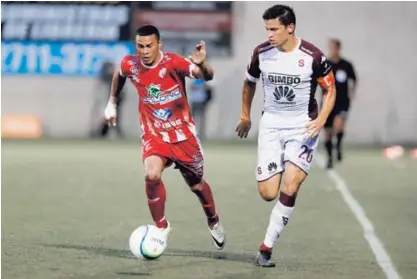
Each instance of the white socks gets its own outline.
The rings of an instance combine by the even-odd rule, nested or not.
[[[263,244],[269,248],[273,247],[275,242],[278,238],[281,232],[287,224],[291,215],[294,210],[294,206],[290,207],[284,206],[279,200],[274,207],[270,216],[270,221],[266,233]]]

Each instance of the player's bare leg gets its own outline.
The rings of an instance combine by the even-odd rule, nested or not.
[[[343,115],[339,115],[335,117],[333,127],[334,134],[336,135],[337,140],[336,145],[337,155],[337,159],[339,162],[342,161],[342,142],[344,134],[344,130],[346,121],[346,119]]]
[[[270,220],[264,240],[261,245],[255,260],[256,265],[263,267],[274,267],[275,263],[271,259],[272,255],[272,251],[274,244],[289,221],[294,209],[296,197],[302,183],[306,179],[307,174],[291,162],[287,161],[285,165],[285,170],[283,174],[280,188],[279,199],[272,211],[270,216]],[[277,181],[276,177],[274,181]],[[276,189],[278,190],[277,184]]]
[[[146,192],[148,200],[148,205],[154,222],[157,227],[162,229],[166,232],[166,236],[168,236],[170,230],[170,226],[169,222],[165,219],[165,210],[166,192],[165,187],[162,181],[161,176],[167,162],[167,159],[156,155],[152,155],[147,157],[144,161],[145,171],[145,178]]]
[[[279,187],[281,179],[281,173],[279,173],[263,181],[259,181],[258,184],[258,189],[259,193],[264,200],[267,201],[272,201],[276,199],[278,195],[279,191]]]
[[[205,214],[207,218],[207,221],[211,235],[212,235],[213,243],[216,247],[216,248],[220,250],[224,248],[226,240],[226,235],[224,230],[219,221],[218,215],[216,211],[215,204],[212,191],[210,186],[206,180],[200,176],[195,174],[191,171],[183,167],[180,167],[180,171],[191,190],[198,198],[201,204]]]
[[[333,168],[333,129],[331,128],[326,128],[324,131],[324,145],[328,156],[327,167],[329,169]]]

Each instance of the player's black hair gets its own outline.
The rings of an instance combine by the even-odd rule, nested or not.
[[[155,26],[151,25],[144,25],[140,27],[136,30],[136,35],[142,36],[146,36],[155,35],[158,40],[160,40],[160,35],[159,31]]]
[[[341,41],[337,39],[334,38],[330,39],[330,41],[331,43],[335,44],[338,49],[341,49]]]
[[[265,20],[278,19],[282,25],[287,26],[291,24],[297,25],[296,24],[296,17],[294,11],[291,7],[284,5],[274,5],[266,10],[263,15],[263,19]]]

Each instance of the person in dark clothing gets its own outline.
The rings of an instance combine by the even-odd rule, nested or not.
[[[205,130],[206,126],[205,125],[206,109],[208,105],[212,99],[212,88],[205,81],[201,80],[194,80],[191,85],[190,90],[190,94],[191,112],[196,124],[198,136],[200,140],[205,140]]]
[[[110,62],[104,62],[101,69],[99,79],[106,89],[104,96],[107,97],[110,90],[111,85],[114,72],[115,68],[114,64]],[[98,132],[98,136],[103,137],[107,136],[110,128],[104,121],[100,123],[99,131]],[[118,112],[117,125],[113,127],[116,129],[117,134],[120,138],[124,136],[120,123],[120,119],[121,113]],[[124,92],[123,90],[120,94],[116,104],[117,105],[117,109],[119,112],[123,103],[124,96]]]
[[[336,82],[336,99],[334,107],[324,126],[325,130],[325,147],[328,155],[327,168],[333,168],[333,138],[336,137],[336,144],[337,160],[342,162],[342,142],[344,135],[345,125],[347,120],[350,107],[355,94],[357,83],[357,77],[352,63],[341,57],[340,51],[341,49],[341,42],[336,39],[331,39],[328,46],[329,50],[328,60],[332,67]]]

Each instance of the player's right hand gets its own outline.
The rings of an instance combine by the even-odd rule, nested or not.
[[[206,55],[207,57],[206,50],[206,46],[204,41],[201,41],[200,43],[196,45],[195,52],[194,51],[193,55],[189,56],[189,58],[194,64],[199,65],[206,61]]]
[[[106,124],[110,127],[111,126],[116,126],[117,120],[117,112],[115,103],[109,102],[104,112],[104,120]]]
[[[238,135],[238,137],[243,138],[247,138],[249,131],[251,127],[251,121],[250,119],[241,117],[237,126],[236,131]]]

